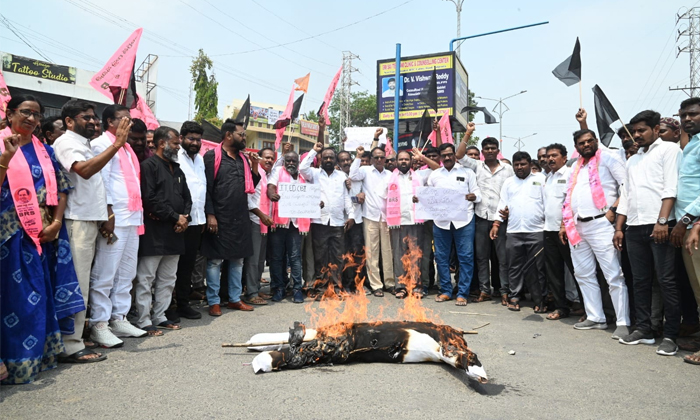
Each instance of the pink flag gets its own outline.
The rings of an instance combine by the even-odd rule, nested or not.
[[[89,84],[116,103],[122,91],[128,88],[134,65],[137,51],[143,29],[139,28],[133,33],[130,36],[113,55],[102,69],[96,73]]]
[[[340,76],[342,72],[342,65],[336,74],[331,83],[326,93],[324,98],[324,102],[320,114],[325,117],[326,125],[330,126],[331,122],[329,118],[328,111],[330,104],[339,81]]]
[[[2,72],[0,70],[0,119],[5,119],[6,109],[7,105],[11,99],[10,93],[8,88],[5,82]]]
[[[283,114],[279,116],[279,120],[290,119],[292,113],[294,100],[295,85],[293,85],[288,101],[286,108]],[[279,150],[280,144],[286,130],[286,126],[276,129],[276,134],[275,151]]]
[[[391,155],[395,154],[392,143],[390,138],[387,137],[387,138],[385,146],[385,153],[386,157],[389,157]]]
[[[203,156],[207,151],[215,149],[219,144],[215,142],[207,140],[202,139],[201,142],[201,146],[199,154]]]
[[[131,117],[141,119],[146,125],[148,130],[153,130],[157,129],[160,125],[145,100],[139,95],[137,95],[138,99],[136,107],[131,109],[130,112]]]
[[[454,144],[454,140],[452,136],[452,133],[449,116],[449,111],[446,110],[441,118],[439,122],[440,131],[441,135],[441,140],[443,144],[446,143]],[[431,142],[433,147],[437,147],[437,140],[435,132],[433,130],[428,137]]]

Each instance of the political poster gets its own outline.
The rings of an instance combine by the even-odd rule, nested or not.
[[[465,194],[448,188],[428,187],[418,187],[415,192],[419,202],[415,205],[416,214],[416,218],[426,220],[451,221],[467,221],[469,208],[472,203],[465,198]]]
[[[344,150],[350,151],[354,151],[360,146],[364,147],[366,151],[370,151],[369,149],[373,141],[375,133],[378,127],[347,127],[344,129],[345,137]],[[379,138],[379,144],[385,144],[386,142],[387,129],[383,127],[383,131]]]
[[[321,186],[307,183],[303,184],[295,183],[284,183],[280,182],[277,189],[280,199],[278,203],[278,211],[280,217],[299,218],[319,218],[321,214],[320,202],[321,202]]]

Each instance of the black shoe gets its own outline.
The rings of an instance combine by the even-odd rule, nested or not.
[[[181,308],[178,308],[177,313],[182,317],[188,319],[200,319],[203,315],[198,311],[194,309],[189,306],[185,306]]]
[[[177,312],[176,308],[171,308],[165,311],[165,315],[167,319],[168,320],[174,323],[180,323],[181,321],[180,317]]]
[[[304,301],[304,297],[302,292],[300,291],[302,290],[295,290],[293,296],[293,302],[296,303],[303,303]]]
[[[272,297],[271,300],[275,302],[279,302],[283,300],[285,296],[285,289],[276,289],[274,292]]]

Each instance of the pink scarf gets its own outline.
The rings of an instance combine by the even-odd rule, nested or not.
[[[387,225],[391,228],[398,228],[401,224],[401,193],[398,178],[400,172],[398,168],[393,171],[388,184],[387,207]],[[416,193],[416,188],[421,186],[419,176],[415,174],[413,170],[409,170],[412,183],[412,189],[414,196]],[[416,224],[422,224],[423,220],[414,219]],[[415,211],[415,203],[414,205],[414,213]]]
[[[129,144],[125,143],[118,151],[121,172],[125,180],[128,198],[128,210],[132,212],[143,211],[140,184],[140,165],[135,153]],[[116,140],[116,136],[108,131],[104,131],[113,144]],[[138,235],[143,235],[145,232],[145,225],[141,224],[138,228]],[[133,166],[133,171],[129,164],[129,155]],[[127,157],[127,151],[130,153]]]
[[[15,208],[23,228],[35,244],[38,254],[42,255],[42,248],[39,239],[39,235],[43,229],[42,220],[31,169],[20,147],[10,162],[9,167],[6,173]],[[58,206],[58,196],[56,176],[50,157],[44,146],[36,137],[32,135],[32,143],[44,175],[46,187],[46,204],[50,206]],[[11,129],[7,126],[0,134],[1,139],[12,135]],[[4,142],[0,141],[0,153],[4,152]]]
[[[245,189],[245,193],[249,194],[253,194],[255,192],[255,188],[254,183],[252,177],[252,173],[248,162],[242,152],[239,152],[239,155],[243,162],[244,166]],[[220,166],[221,162],[223,142],[219,144],[214,150],[215,158],[214,177],[216,180]]]
[[[579,157],[570,179],[563,207],[563,219],[569,243],[573,246],[576,246],[582,241],[576,229],[576,223],[571,203],[572,192],[576,185],[579,172],[584,160],[584,157]],[[601,151],[599,148],[593,157],[590,158],[588,166],[589,182],[595,207],[603,211],[607,208],[607,202],[600,179],[599,172],[599,165],[601,158]]]
[[[272,213],[275,227],[286,228],[290,222],[289,218],[278,217],[278,203],[273,203]],[[304,235],[309,232],[310,224],[310,218],[297,218],[297,222],[298,228],[301,234]],[[291,177],[284,167],[279,168],[280,173],[278,182],[287,183],[291,181]],[[305,181],[302,176],[298,175],[298,181],[304,185]]]
[[[261,174],[261,179],[259,184],[261,188],[260,199],[259,203],[258,208],[263,214],[270,215],[270,202],[267,196],[267,176],[266,172],[262,169]],[[266,235],[268,232],[268,226],[261,222],[260,223],[260,230],[262,235]]]

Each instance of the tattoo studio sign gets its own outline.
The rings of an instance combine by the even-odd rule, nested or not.
[[[3,54],[2,59],[2,68],[4,72],[14,73],[43,79],[72,84],[76,84],[76,68],[54,64],[16,55],[8,54]]]

